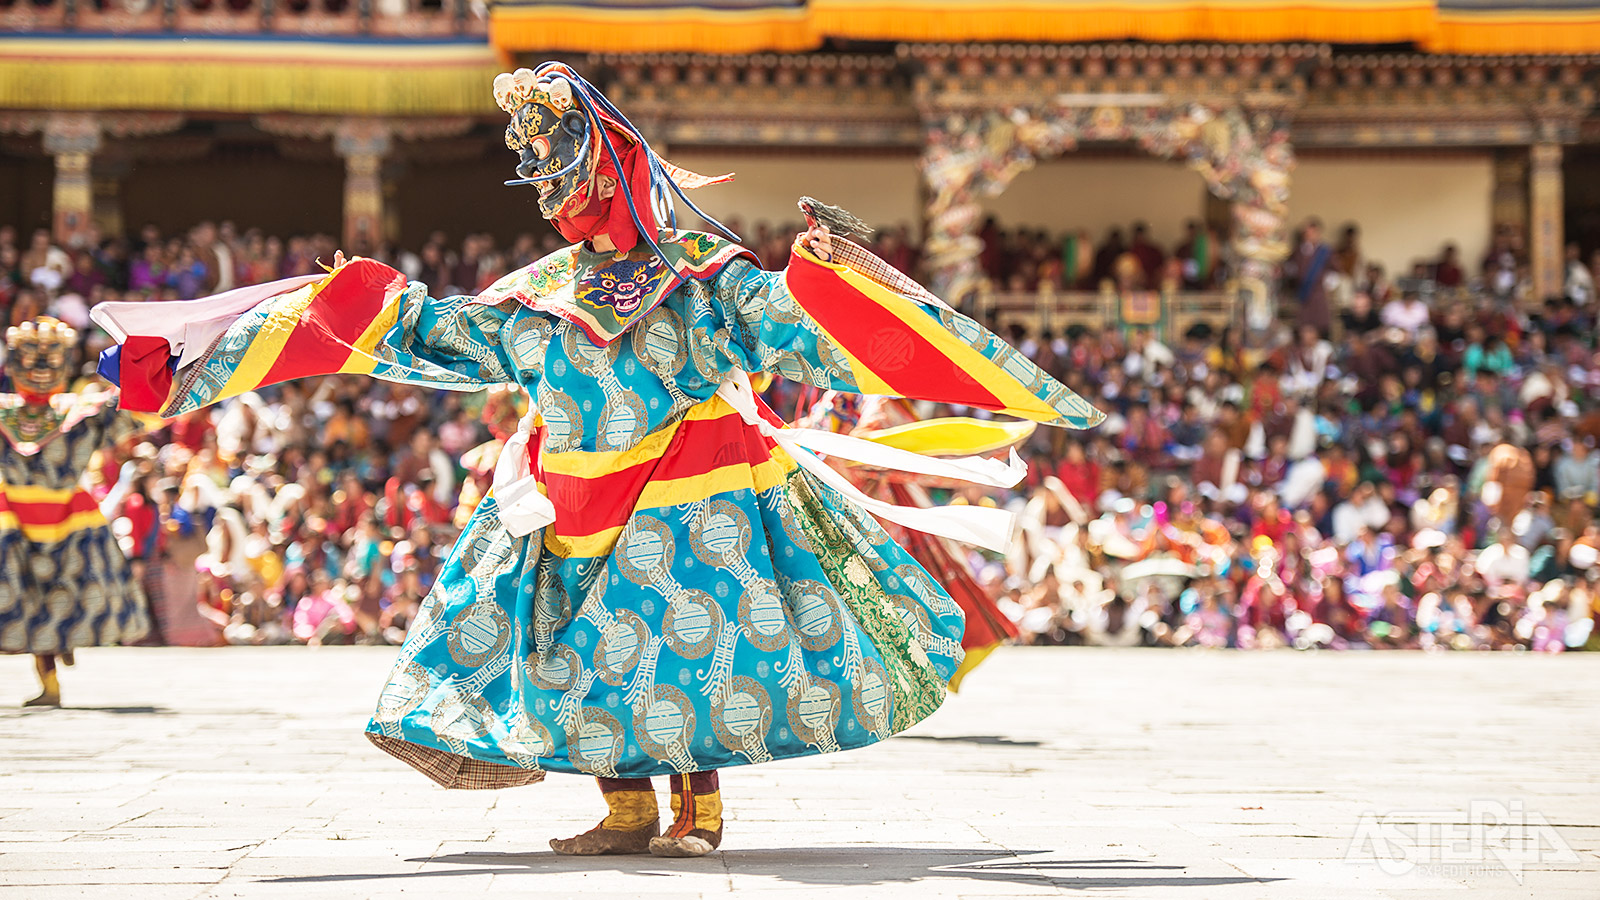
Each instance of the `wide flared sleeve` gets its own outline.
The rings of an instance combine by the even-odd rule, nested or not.
[[[298,378],[339,373],[367,374],[388,380],[454,390],[474,390],[511,380],[499,329],[509,315],[503,307],[471,303],[467,297],[429,298],[425,285],[407,282],[397,270],[374,260],[357,257],[321,277],[292,278],[195,301],[163,303],[107,303],[96,306],[91,315],[119,345],[101,355],[100,373],[121,387],[121,408],[174,416],[262,387]]]
[[[952,308],[860,246],[835,236],[833,260],[823,261],[797,240],[785,271],[765,272],[742,260],[731,262],[718,275],[714,290],[727,324],[718,347],[732,364],[748,371],[771,371],[797,381],[832,389],[933,401],[985,409],[1051,425],[1083,429],[1100,424],[1105,415],[980,324]]]

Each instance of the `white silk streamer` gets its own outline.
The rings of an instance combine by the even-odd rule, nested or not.
[[[1005,553],[1016,515],[1004,509],[966,505],[952,505],[922,508],[895,505],[866,495],[814,454],[820,453],[885,469],[937,476],[997,487],[1013,487],[1027,471],[1013,449],[1008,462],[982,457],[944,459],[925,456],[848,435],[809,429],[779,428],[760,416],[747,374],[740,371],[716,392],[739,412],[743,420],[783,447],[801,467],[853,502],[877,516],[911,529]]]
[[[493,491],[501,520],[514,537],[523,537],[555,521],[556,516],[552,502],[541,491],[537,476],[532,470],[529,443],[538,408],[532,407],[520,422],[516,432],[507,439],[498,457],[492,481]]]

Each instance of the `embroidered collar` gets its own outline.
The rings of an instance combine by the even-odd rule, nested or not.
[[[714,276],[721,267],[736,257],[751,255],[742,247],[712,235],[695,232],[682,232],[658,240],[664,255],[659,257],[647,249],[637,250],[621,258],[576,245],[559,250],[522,269],[505,275],[471,301],[494,306],[512,298],[535,310],[554,314],[575,324],[598,346],[607,346],[636,322],[656,308],[672,290],[689,278],[706,279]]]
[[[70,431],[75,425],[99,412],[109,402],[115,401],[116,391],[105,391],[91,394],[60,393],[53,395],[48,405],[28,404],[19,394],[0,394],[0,436],[21,456],[33,456],[56,438]]]

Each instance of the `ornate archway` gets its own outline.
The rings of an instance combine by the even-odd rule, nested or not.
[[[1319,47],[1161,47],[1131,46],[909,48],[905,52],[923,65],[916,87],[926,130],[922,169],[928,192],[925,258],[935,290],[955,303],[970,297],[980,282],[982,200],[1000,194],[1022,171],[1090,142],[1129,142],[1156,156],[1186,161],[1216,196],[1232,203],[1234,229],[1229,249],[1251,330],[1268,328],[1276,314],[1273,287],[1279,266],[1287,255],[1287,202],[1294,157],[1286,126],[1304,91],[1303,64],[1317,58]]]

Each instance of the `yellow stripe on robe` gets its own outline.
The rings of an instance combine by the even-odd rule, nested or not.
[[[857,432],[856,436],[883,445],[923,455],[939,457],[960,457],[990,453],[1016,445],[1027,439],[1037,428],[1036,423],[1029,421],[989,421],[963,417],[949,417],[919,421],[888,428]]]
[[[731,464],[700,475],[651,482],[646,485],[634,506],[635,511],[661,508],[694,502],[725,493],[746,489],[758,494],[783,484],[798,466],[782,448],[774,447],[771,459],[751,467],[744,463]],[[545,529],[545,549],[564,559],[594,558],[603,556],[611,551],[625,526],[610,527],[588,535],[570,535],[560,533],[561,522],[557,521]]]
[[[382,338],[397,324],[401,306],[402,292],[389,298],[373,321],[369,324],[355,343],[349,356],[338,371],[343,374],[371,374],[379,361],[372,353]]]
[[[14,512],[6,511],[0,512],[0,530],[11,530],[20,531],[28,540],[40,543],[52,543],[59,542],[75,532],[90,528],[106,526],[108,522],[99,510],[85,510],[73,514],[61,522],[52,524],[22,524]]]
[[[569,451],[543,454],[540,458],[540,466],[545,472],[589,478],[596,478],[620,471],[661,456],[683,422],[712,420],[727,415],[737,415],[733,407],[719,396],[714,395],[709,399],[694,406],[676,423],[649,435],[632,448],[618,451]]]
[[[76,497],[80,489],[77,485],[61,488],[53,488],[35,485],[22,485],[2,484],[0,488],[0,493],[8,499],[21,503],[67,503]]]

